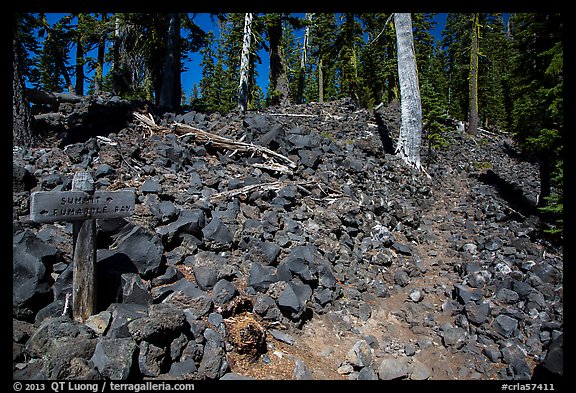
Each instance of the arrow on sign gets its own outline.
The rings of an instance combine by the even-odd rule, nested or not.
[[[109,202],[113,200],[114,199],[110,196],[109,195],[106,199],[107,202]]]

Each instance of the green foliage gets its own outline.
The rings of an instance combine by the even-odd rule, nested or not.
[[[449,76],[448,83],[448,112],[451,117],[457,119],[466,119],[468,111],[468,80],[470,60],[471,34],[470,36],[472,18],[471,14],[459,13],[451,13],[447,15],[445,28],[442,33],[442,41],[441,39],[443,61],[446,72]]]
[[[319,101],[319,76],[318,69],[320,62],[322,65],[323,97],[325,101],[337,98],[338,92],[336,81],[336,56],[334,56],[336,49],[336,41],[337,25],[334,13],[315,13],[312,17],[310,33],[310,61],[314,63],[311,74],[314,76],[309,79],[313,82],[305,87],[305,101]]]
[[[488,169],[492,169],[493,167],[492,163],[488,161],[476,161],[473,163],[473,167],[478,171],[483,171]]]
[[[370,108],[381,102],[387,104],[394,97],[389,92],[396,86],[397,76],[396,45],[394,34],[393,24],[390,14],[370,13],[372,14],[360,14],[359,17],[364,26],[364,30],[368,37],[367,41],[359,50],[360,65],[358,71],[361,85],[360,92],[360,102],[363,107]],[[384,24],[388,21],[387,25]]]
[[[553,167],[550,185],[554,190],[541,189],[546,205],[542,207],[542,211],[552,216],[552,220],[556,222],[556,231],[562,232],[562,219],[563,203],[561,191],[563,182],[562,158],[563,144],[563,20],[559,14],[536,13],[538,14],[515,14],[511,19],[512,47],[514,51],[512,61],[514,74],[517,82],[513,89],[513,100],[512,125],[515,136],[525,150],[539,158],[541,163],[541,174],[550,171],[547,164],[552,161]],[[547,191],[554,191],[549,196]],[[543,182],[542,186],[546,187],[547,183]]]
[[[271,106],[278,105],[283,94],[281,91],[275,90],[268,90],[268,94],[266,98],[266,106]]]
[[[352,13],[347,13],[342,16],[344,19],[340,27],[339,33],[336,39],[336,46],[338,50],[338,83],[340,90],[339,97],[351,97],[355,102],[360,102],[360,81],[358,73],[358,48],[362,42],[362,29],[359,22],[356,19],[356,15]]]
[[[445,105],[439,92],[432,84],[432,81],[428,78],[423,78],[421,84],[422,85],[421,92],[423,123],[423,129],[429,144],[429,149],[434,150],[447,148],[450,145],[445,136],[447,128],[444,124],[446,118],[445,114],[446,112]]]

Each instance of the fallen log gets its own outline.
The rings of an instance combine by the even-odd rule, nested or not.
[[[35,89],[28,88],[26,91],[26,95],[29,101],[33,103],[42,104],[49,104],[72,103],[76,103],[81,102],[84,97],[70,94],[51,92],[47,92]]]

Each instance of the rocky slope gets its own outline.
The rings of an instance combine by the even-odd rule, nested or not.
[[[238,116],[189,112],[183,115],[135,116],[121,126],[100,132],[83,113],[90,113],[89,103],[66,104],[62,115],[43,115],[59,124],[42,124],[63,133],[35,149],[13,149],[13,377],[21,379],[381,379],[513,379],[550,378],[563,374],[563,250],[548,243],[533,205],[538,189],[538,167],[522,158],[507,134],[481,132],[475,139],[453,128],[446,134],[450,147],[423,158],[429,177],[410,169],[392,153],[399,126],[399,107],[393,104],[375,113],[355,107],[348,99],[322,104],[312,103]],[[74,172],[90,170],[100,190],[134,189],[137,198],[134,216],[120,219],[98,220],[97,313],[84,323],[73,322],[66,301],[72,286],[72,227],[70,223],[37,224],[29,220],[30,192],[38,190],[69,190]]]

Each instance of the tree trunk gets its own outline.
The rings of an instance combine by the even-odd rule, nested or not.
[[[421,170],[420,155],[420,150],[422,126],[422,113],[414,46],[410,13],[395,13],[394,20],[397,41],[398,63],[398,71],[400,88],[401,106],[401,129],[396,152],[400,154],[404,161]]]
[[[297,104],[303,103],[303,99],[305,79],[306,73],[305,75],[307,56],[308,44],[309,38],[309,34],[310,26],[306,26],[304,38],[303,43],[301,59],[299,72],[298,79],[298,87],[296,100]],[[311,22],[312,14],[306,14],[306,19]]]
[[[344,45],[342,57],[343,58],[342,71],[342,76],[340,90],[351,98],[354,102],[359,103],[358,88],[358,73],[357,58],[355,46],[355,40],[354,29],[355,21],[353,13],[346,13],[346,18],[343,26],[345,37],[343,45]]]
[[[387,80],[388,102],[398,99],[398,82],[394,72],[389,72],[388,75]],[[394,58],[393,47],[389,44],[387,50],[387,55],[388,59]]]
[[[540,192],[538,196],[537,205],[540,207],[547,205],[547,199],[551,193],[551,175],[552,171],[550,159],[550,155],[541,154],[539,158],[539,166],[540,188]]]
[[[276,15],[274,21],[268,26],[269,46],[270,78],[270,89],[269,94],[272,98],[271,105],[287,106],[290,104],[289,95],[289,87],[285,61],[281,42],[282,38],[282,19],[280,15]]]
[[[105,53],[106,38],[106,34],[101,34],[98,44],[97,60],[97,64],[95,72],[94,81],[94,93],[98,94],[102,91],[103,87],[102,85],[103,81],[103,72]],[[102,13],[102,21],[105,22],[107,21],[106,13]]]
[[[75,95],[75,93],[70,76],[67,69],[65,65],[61,59],[56,59],[55,61],[58,65],[58,67],[65,80],[66,85],[68,90],[71,95]]]
[[[76,40],[76,75],[75,88],[74,90],[76,95],[82,96],[84,91],[84,67],[83,69],[84,61],[84,50],[82,40],[80,34]]]
[[[118,16],[115,16],[115,24],[114,37],[113,50],[112,73],[112,89],[114,94],[119,95],[124,91],[124,87],[121,67],[120,48],[121,42],[120,21]]]
[[[238,107],[242,113],[245,113],[247,108],[248,90],[249,55],[249,52],[251,40],[251,35],[252,13],[245,13],[245,22],[243,36],[243,45],[241,54],[240,73],[240,81],[238,89]]]
[[[14,33],[13,40],[13,100],[13,117],[12,121],[13,135],[13,146],[17,146],[30,147],[34,145],[35,139],[32,132],[31,125],[31,115],[29,105],[25,93],[24,81],[22,76],[20,60],[21,49]]]
[[[318,63],[318,79],[319,103],[323,103],[324,101],[324,94],[323,77],[323,73],[322,69],[323,61],[321,56]]]
[[[474,16],[472,30],[472,36],[471,55],[470,64],[469,87],[469,117],[468,121],[469,123],[467,132],[472,135],[476,135],[479,121],[478,112],[478,56],[479,48],[478,44],[479,26],[479,14],[475,12]]]
[[[162,82],[159,97],[159,106],[164,109],[169,110],[177,110],[180,106],[181,97],[180,74],[179,48],[180,28],[179,13],[171,13],[169,16],[169,24],[167,40],[167,50],[164,63]]]

